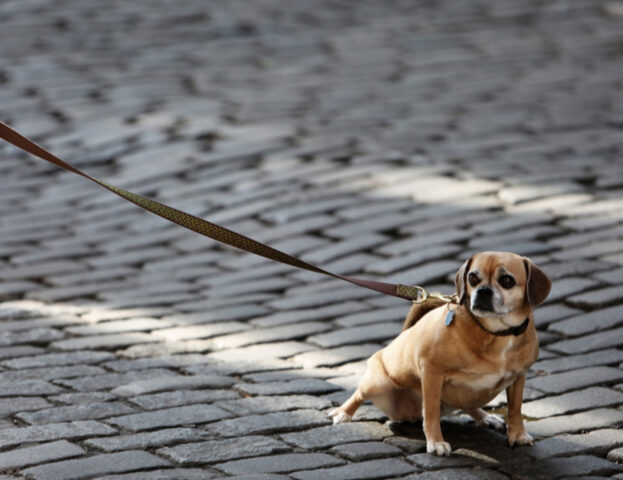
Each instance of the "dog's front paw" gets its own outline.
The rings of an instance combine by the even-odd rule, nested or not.
[[[352,417],[338,408],[332,408],[327,414],[327,416],[333,419],[333,425],[336,425],[342,423],[350,422],[352,419]]]
[[[449,443],[442,441],[440,442],[427,442],[427,453],[435,454],[439,456],[450,456],[451,452],[451,448]]]
[[[507,428],[506,424],[504,420],[501,416],[494,414],[489,414],[483,418],[480,424],[485,426],[502,432],[506,432]]]
[[[508,431],[508,443],[510,447],[517,445],[533,445],[534,443],[533,438],[524,430],[518,430],[514,431]]]

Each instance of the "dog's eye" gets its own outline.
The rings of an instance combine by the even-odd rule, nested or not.
[[[475,286],[479,283],[479,279],[477,275],[473,273],[470,273],[468,277],[468,279],[470,286],[474,287]]]
[[[513,277],[509,275],[504,275],[500,277],[498,281],[501,286],[506,289],[509,289],[515,286],[515,281]]]

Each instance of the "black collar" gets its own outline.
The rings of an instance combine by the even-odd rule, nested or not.
[[[504,330],[494,331],[489,330],[483,326],[481,322],[477,318],[471,311],[471,310],[466,308],[470,316],[479,327],[486,332],[493,335],[498,336],[507,336],[511,335],[518,336],[525,332],[529,324],[529,317],[526,318],[523,323],[518,326],[509,328]]]

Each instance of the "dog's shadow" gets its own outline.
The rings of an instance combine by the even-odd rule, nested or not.
[[[439,457],[426,453],[426,442],[422,427],[422,422],[386,422],[385,424],[395,435],[385,440],[412,453],[408,459],[425,470],[434,470],[446,468],[472,468],[497,470],[514,478],[548,478],[539,474],[543,471],[541,464],[529,455],[529,447],[521,446],[512,448],[508,446],[505,433],[481,426],[477,426],[471,419],[450,416],[442,418],[441,426],[444,438],[453,448],[451,457]]]

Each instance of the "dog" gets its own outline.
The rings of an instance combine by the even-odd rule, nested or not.
[[[335,424],[349,421],[364,401],[370,400],[394,422],[422,421],[428,453],[449,456],[452,448],[442,437],[440,418],[443,413],[458,409],[465,411],[480,425],[506,430],[509,445],[533,445],[533,440],[524,427],[521,412],[522,398],[527,369],[536,361],[539,349],[532,309],[544,302],[552,288],[548,276],[527,258],[509,252],[482,252],[474,255],[461,266],[455,278],[458,301],[449,304],[431,299],[424,304],[414,304],[406,318],[402,333],[387,346],[368,359],[367,368],[354,394],[339,407],[327,412]],[[504,389],[507,396],[508,428],[501,417],[487,413],[482,408]]]

